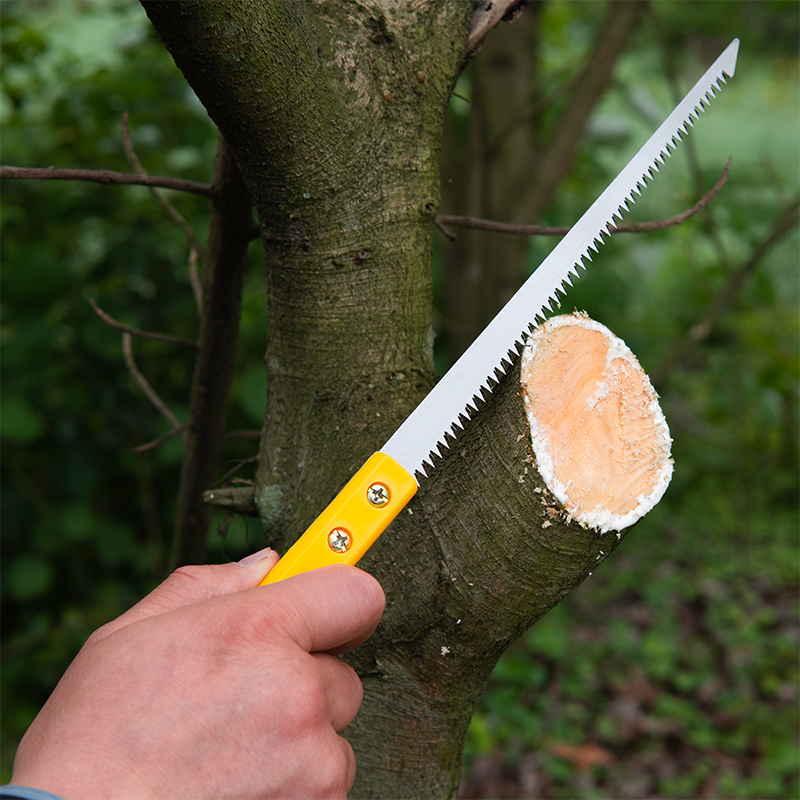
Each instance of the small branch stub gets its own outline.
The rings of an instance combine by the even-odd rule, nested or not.
[[[670,455],[671,437],[655,391],[631,350],[609,330],[583,313],[553,317],[531,332],[522,355],[521,378],[524,399],[538,471],[550,491],[574,520],[601,532],[619,531],[632,525],[658,503],[671,480],[673,465]]]
[[[253,499],[254,492],[252,486],[229,486],[205,491],[203,495],[203,502],[213,506],[221,507],[246,516],[258,516],[258,512]]]

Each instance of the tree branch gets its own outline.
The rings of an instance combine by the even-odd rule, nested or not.
[[[225,487],[204,492],[203,499],[206,504],[231,510],[242,515],[257,517],[258,511],[254,503],[254,486],[242,486],[240,487]]]
[[[156,187],[150,186],[149,188],[152,195],[165,211],[170,218],[185,235],[192,249],[198,253],[201,259],[205,259],[205,247],[190,224],[174,206]],[[149,176],[140,161],[134,149],[131,137],[129,123],[129,114],[127,110],[123,113],[121,129],[123,148],[129,165],[137,175],[145,178]]]
[[[184,433],[188,428],[188,424],[181,424],[180,426],[164,433],[164,434],[149,442],[132,448],[133,452],[144,452],[153,449],[168,440],[176,436]]]
[[[446,238],[451,242],[455,241],[458,236],[448,229],[442,220],[442,216],[437,214],[436,224],[439,229]],[[464,217],[453,217],[459,219],[474,219],[476,218]]]
[[[139,338],[149,339],[166,343],[180,345],[197,349],[198,345],[196,341],[183,337],[167,335],[156,332],[150,332],[134,328],[118,321],[102,310],[92,298],[89,298],[89,302],[95,312],[108,326]]]
[[[500,222],[467,216],[437,215],[437,223],[446,237],[452,241],[455,237],[445,226],[482,230],[515,235],[538,236],[563,236],[572,229],[568,226],[551,226],[516,224]],[[666,219],[635,223],[622,223],[611,228],[611,233],[640,233],[664,230],[681,224],[707,206],[717,195],[728,179],[732,160],[729,158],[717,182],[696,204],[677,215]]]
[[[468,57],[474,54],[480,47],[489,31],[503,20],[511,22],[521,13],[530,0],[483,0],[473,13],[467,44],[467,51]]]
[[[211,510],[203,501],[203,492],[213,485],[217,477],[225,434],[229,395],[235,368],[240,316],[244,264],[252,229],[252,208],[251,199],[225,139],[220,134],[214,168],[213,194],[206,260],[202,280],[199,346],[192,384],[186,447],[177,502],[175,533],[171,556],[171,568],[190,563],[203,563],[206,557],[206,544]]]
[[[573,164],[590,118],[611,80],[615,66],[631,33],[635,28],[642,10],[646,4],[645,0],[619,0],[608,4],[608,12],[594,49],[575,85],[575,90],[559,119],[545,152],[541,154],[531,197],[525,204],[525,215],[536,219],[549,204],[557,189]]]
[[[3,165],[0,169],[0,179],[34,179],[57,180],[73,180],[98,183],[108,185],[139,185],[177,190],[211,198],[213,197],[213,185],[176,178],[138,175],[105,170],[78,169],[49,167],[43,168],[28,168]]]
[[[703,321],[694,326],[689,330],[688,337],[695,342],[707,337],[723,312],[728,308],[741,289],[744,282],[771,248],[797,225],[800,206],[800,196],[796,196],[792,202],[788,204],[768,234],[756,247],[750,257],[736,270],[731,275],[725,288],[718,296],[709,309]]]
[[[183,426],[177,418],[155,391],[144,376],[139,370],[134,359],[132,349],[132,340],[130,332],[124,332],[122,336],[123,351],[126,364],[130,373],[136,382],[154,406],[170,424],[174,431]]]

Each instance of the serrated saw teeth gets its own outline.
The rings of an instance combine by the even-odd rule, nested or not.
[[[442,437],[463,414],[474,413],[473,402],[478,405],[510,367],[505,355],[510,342],[516,342],[521,332],[543,322],[549,309],[554,310],[560,306],[560,298],[572,282],[570,276],[579,277],[581,268],[585,269],[598,249],[631,207],[670,157],[726,82],[724,75],[733,76],[735,69],[739,42],[735,39],[692,88],[636,154],[534,272],[494,319],[381,449],[411,474],[424,473],[435,467],[432,461],[440,457],[431,448],[431,442],[438,451]]]

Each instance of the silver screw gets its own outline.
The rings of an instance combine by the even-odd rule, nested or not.
[[[367,490],[367,498],[370,504],[376,507],[381,507],[389,503],[390,495],[388,487],[381,483],[376,482],[370,485]]]
[[[352,541],[350,533],[345,528],[333,528],[328,535],[328,542],[331,549],[338,553],[344,553],[350,548]]]

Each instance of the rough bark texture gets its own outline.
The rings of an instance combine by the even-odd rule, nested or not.
[[[289,1],[285,3],[145,3],[145,7],[176,60],[229,142],[256,203],[267,253],[268,297],[267,367],[269,387],[256,496],[277,547],[284,548],[324,506],[345,477],[388,435],[433,385],[430,262],[438,195],[438,162],[443,114],[463,55],[470,6],[460,2],[424,4],[416,12],[399,9],[391,19],[378,5],[310,4]]]
[[[234,3],[144,2],[145,8],[170,51],[230,145],[257,209],[267,256],[268,294],[267,366],[269,385],[254,498],[271,544],[285,551],[369,454],[379,447],[433,384],[431,317],[431,262],[444,112],[465,55],[472,5],[461,0],[422,3],[242,1]],[[378,577],[387,593],[387,611],[375,636],[349,657],[364,679],[365,699],[358,717],[346,732],[357,753],[358,773],[351,797],[453,797],[457,790],[464,736],[476,701],[495,662],[507,645],[576,586],[616,543],[559,518],[533,469],[517,375],[513,369],[411,502],[360,564]]]

